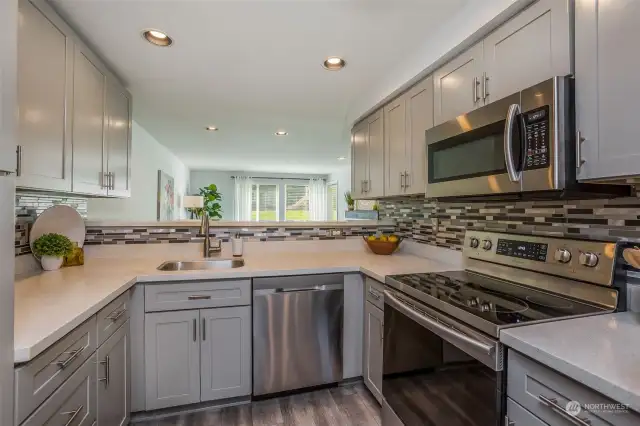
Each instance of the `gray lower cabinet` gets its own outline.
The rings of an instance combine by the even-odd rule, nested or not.
[[[252,382],[251,333],[251,306],[246,306],[220,308],[146,313],[145,318],[145,367],[146,411],[226,398],[250,395]]]
[[[382,378],[383,344],[384,322],[384,312],[370,302],[365,302],[365,320],[363,366],[364,382],[367,387],[372,393],[380,404],[382,400]]]
[[[146,394],[146,410],[151,410],[200,402],[200,363],[199,310],[190,310],[186,311],[173,311],[145,314],[145,372]]]
[[[215,400],[251,394],[252,384],[252,361],[251,310],[251,306],[200,310],[201,326],[201,401]]]
[[[640,174],[640,145],[637,139],[637,126],[632,114],[640,97],[640,89],[634,69],[640,68],[640,56],[631,52],[637,52],[637,41],[640,34],[640,2],[632,0],[582,0],[575,3],[575,82],[577,126],[581,140],[579,154],[581,158],[578,170],[578,178],[585,180],[623,180],[625,176]]]
[[[98,350],[97,355],[97,382],[97,408],[98,426],[128,426],[130,416],[130,358],[129,323],[127,320]]]
[[[94,354],[61,386],[53,393],[51,397],[36,410],[21,426],[93,426],[96,421],[96,355]]]
[[[504,424],[506,426],[550,426],[538,418],[530,412],[515,402],[511,398],[507,398],[507,417]]]

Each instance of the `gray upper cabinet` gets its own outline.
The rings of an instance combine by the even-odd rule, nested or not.
[[[104,132],[105,126],[105,76],[80,50],[76,49],[74,63],[74,83],[73,136],[73,188],[74,192],[98,195],[107,195],[107,187],[103,161]]]
[[[0,172],[13,172],[16,168],[16,158],[13,154],[16,148],[17,126],[16,114],[15,114],[17,98],[17,45],[16,41],[17,35],[17,24],[18,6],[15,1],[2,1],[0,5]],[[7,422],[10,415],[3,409],[4,413],[0,415],[0,422]],[[5,401],[9,397],[4,397],[1,401]]]
[[[152,410],[200,402],[200,341],[199,337],[200,327],[199,323],[200,317],[198,309],[188,311],[173,311],[145,314],[145,358],[146,410]]]
[[[98,360],[97,371],[98,382],[97,397],[97,408],[98,426],[128,426],[130,417],[130,357],[129,334],[129,322],[125,322],[98,350],[97,355]]]
[[[406,168],[406,96],[403,95],[391,102],[384,107],[385,165],[386,174],[385,181],[385,196],[398,195],[404,193],[404,187]]]
[[[483,71],[483,43],[480,42],[434,72],[434,121],[437,125],[473,110],[482,104],[481,78]]]
[[[384,107],[385,127],[385,167],[386,173],[385,180],[386,186],[384,195],[389,196],[397,195],[424,194],[426,187],[426,152],[425,131],[433,126],[433,78],[430,76]]]
[[[18,42],[18,100],[19,108],[17,186],[21,187],[62,191],[71,191],[71,138],[65,114],[71,103],[73,66],[68,62],[71,58],[67,51],[73,50],[73,45],[64,33],[27,0],[20,0],[19,5]]]
[[[384,195],[384,187],[385,183],[384,170],[384,159],[385,153],[383,127],[383,111],[379,110],[355,126],[352,131],[352,194],[353,198],[376,198]]]
[[[252,361],[251,354],[252,350],[251,333],[251,306],[200,310],[201,328],[201,401],[205,401],[250,395],[252,388]]]
[[[483,95],[484,103],[489,103],[536,84],[556,75],[562,76],[573,73],[570,43],[571,5],[565,0],[539,0],[497,29],[484,39],[484,67],[485,73],[482,77],[486,79]]]
[[[108,194],[112,196],[127,197],[131,195],[131,104],[129,94],[113,81],[107,81],[106,109],[106,152],[104,168],[108,173],[107,178]]]
[[[365,194],[365,183],[368,175],[369,161],[367,144],[368,136],[368,121],[363,121],[352,130],[352,197],[355,199],[360,198],[364,198]]]
[[[369,302],[365,302],[365,323],[363,357],[363,365],[364,383],[379,403],[381,403],[382,397],[383,355],[383,350],[384,312]]]
[[[585,0],[576,2],[575,25],[575,58],[577,126],[582,141],[578,155],[582,156],[577,178],[589,180],[613,180],[640,173],[640,145],[637,138],[637,128],[631,112],[635,107],[640,96],[640,90],[634,70],[640,67],[640,58],[637,54],[637,41],[640,34],[640,2],[629,0]]]

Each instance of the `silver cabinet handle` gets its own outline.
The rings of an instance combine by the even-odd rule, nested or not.
[[[203,318],[202,321],[202,340],[205,341],[206,339],[206,318]]]
[[[409,188],[411,185],[410,173],[407,171],[405,171],[405,189]]]
[[[369,193],[370,191],[370,180],[367,180],[365,181],[366,185],[366,192]]]
[[[84,408],[83,404],[81,406],[76,409],[76,410],[68,412],[64,412],[60,413],[60,415],[69,416],[71,416],[69,420],[65,424],[65,426],[70,426],[75,419]]]
[[[211,299],[211,296],[209,295],[190,295],[189,297],[188,295],[188,300],[207,300]]]
[[[380,341],[381,345],[383,344],[384,336],[384,324],[385,323],[381,322],[380,327]]]
[[[380,300],[381,296],[380,294],[376,292],[371,289],[368,290],[369,295],[370,295],[377,300]]]
[[[508,416],[509,415],[505,415],[505,423],[504,421],[505,426],[516,426],[516,425],[515,421],[510,420]]]
[[[486,72],[483,73],[482,92],[482,97],[483,101],[487,99],[489,95],[488,89],[487,88],[489,77],[488,77]]]
[[[16,158],[17,156],[16,162],[17,160],[16,167],[16,176],[19,177],[22,175],[22,167],[23,149],[21,145],[17,145],[16,150]]]
[[[103,382],[105,382],[105,387],[107,388],[109,387],[110,379],[110,360],[109,355],[105,356],[105,361],[100,361],[100,365],[105,365],[105,378],[99,378],[98,381]]]
[[[110,188],[111,190],[115,190],[115,172],[112,172],[110,173],[111,177],[111,184]]]
[[[473,102],[474,104],[478,102],[481,98],[478,94],[478,87],[480,83],[479,79],[475,76],[472,81],[472,96]]]
[[[403,188],[404,190],[405,186],[404,182],[405,176],[404,172],[400,172],[400,184],[402,190]]]
[[[197,322],[195,318],[193,320],[193,341],[196,342],[197,340]]]
[[[572,423],[579,426],[590,426],[592,422],[588,419],[578,417],[571,414],[564,408],[559,405],[557,399],[545,397],[544,395],[540,394],[538,398],[540,402],[549,407],[554,411]]]
[[[110,320],[115,322],[116,321],[127,311],[126,308],[120,309],[122,310],[112,312],[109,316],[106,317],[106,319]]]
[[[520,112],[520,106],[517,104],[513,104],[509,106],[506,119],[504,134],[504,153],[506,166],[509,178],[511,182],[516,182],[520,181],[521,174],[516,171],[513,159],[513,150],[512,145],[513,141],[512,132],[515,121],[518,117],[517,117]]]
[[[69,356],[66,360],[62,361],[57,361],[53,363],[53,364],[58,366],[60,369],[64,369],[70,365],[81,353],[85,348],[86,347],[84,347],[68,352],[64,352],[64,354],[69,354]]]
[[[582,157],[581,153],[581,149],[582,143],[586,140],[581,134],[580,130],[577,130],[576,135],[576,167],[579,168],[585,163],[585,161]]]

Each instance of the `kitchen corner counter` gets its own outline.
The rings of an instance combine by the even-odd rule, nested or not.
[[[432,272],[456,269],[454,265],[402,252],[389,256],[378,256],[363,250],[344,251],[284,252],[246,254],[244,268],[198,271],[165,272],[155,269],[164,261],[185,259],[196,260],[198,256],[189,256],[126,258],[87,258],[84,266],[70,267],[17,280],[15,284],[14,358],[16,363],[27,362],[92,316],[118,296],[137,283],[274,276],[328,273],[354,273],[361,272],[383,283],[386,275],[421,272]]]
[[[635,411],[640,412],[640,314],[625,312],[580,318],[506,329],[501,332],[500,339],[504,344],[525,355],[577,381],[617,402],[628,405]]]

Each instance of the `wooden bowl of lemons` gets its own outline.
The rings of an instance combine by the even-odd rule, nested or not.
[[[379,255],[390,255],[397,250],[403,238],[395,235],[389,235],[383,234],[381,235],[373,235],[363,238],[372,252]]]

